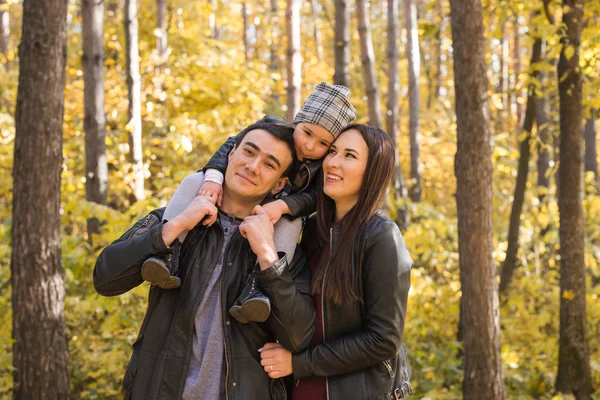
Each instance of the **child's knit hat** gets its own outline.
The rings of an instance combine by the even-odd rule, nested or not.
[[[344,128],[355,119],[357,112],[348,99],[350,95],[350,90],[344,86],[340,85],[330,85],[325,82],[321,82],[315,88],[305,102],[303,107],[297,114],[293,122],[295,124],[303,122],[318,125],[330,132],[336,138]]]

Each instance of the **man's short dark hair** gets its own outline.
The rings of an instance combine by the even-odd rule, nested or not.
[[[288,147],[292,155],[292,161],[288,167],[280,177],[287,177],[294,174],[297,167],[296,158],[296,153],[293,140],[294,127],[286,121],[278,117],[277,121],[266,120],[266,118],[272,116],[267,116],[244,129],[237,135],[235,144],[236,148],[240,145],[247,133],[254,130],[264,130],[268,132],[278,139],[284,142]]]

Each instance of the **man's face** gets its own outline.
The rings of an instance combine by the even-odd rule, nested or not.
[[[229,192],[247,200],[259,203],[270,192],[274,194],[281,190],[288,179],[280,177],[287,169],[292,161],[292,154],[287,144],[273,136],[270,132],[258,128],[247,133],[241,143],[230,152],[228,165],[225,175],[225,187]]]

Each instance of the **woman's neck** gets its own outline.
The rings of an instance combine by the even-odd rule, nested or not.
[[[357,202],[356,200],[352,201],[336,200],[335,203],[336,222],[337,222],[341,221],[356,204]]]

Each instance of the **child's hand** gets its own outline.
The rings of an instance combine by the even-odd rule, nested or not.
[[[221,206],[222,198],[222,187],[220,184],[210,181],[205,181],[199,191],[198,196],[205,196],[210,198],[219,206]]]
[[[261,207],[269,216],[272,224],[276,224],[284,213],[285,214],[291,213],[290,212],[289,208],[286,203],[281,200],[277,200],[266,204]]]

